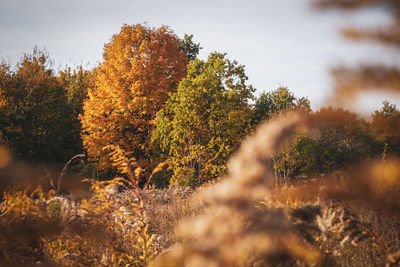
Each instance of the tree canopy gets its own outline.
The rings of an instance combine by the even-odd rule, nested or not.
[[[103,61],[96,70],[95,87],[89,90],[87,99],[84,105],[84,112],[81,119],[83,129],[82,136],[84,146],[87,150],[90,157],[98,160],[100,168],[111,168],[109,157],[103,148],[109,145],[115,145],[137,160],[138,164],[144,169],[150,170],[154,165],[152,161],[152,148],[150,144],[150,136],[153,130],[155,114],[164,106],[169,94],[175,91],[179,82],[186,74],[186,67],[188,60],[181,48],[181,40],[166,26],[155,29],[138,24],[132,26],[124,25],[119,33],[113,36],[110,42],[104,45]]]
[[[384,101],[381,109],[374,112],[372,116],[371,127],[371,131],[375,133],[380,141],[386,144],[388,152],[400,154],[400,111],[395,104],[391,104],[387,101]]]
[[[184,38],[181,41],[181,49],[182,49],[189,60],[194,60],[197,56],[201,48],[199,43],[194,43],[192,39],[193,39],[193,35],[184,34]]]
[[[180,82],[177,92],[171,95],[165,107],[157,115],[157,127],[152,138],[168,153],[171,166],[174,174],[171,182],[187,185],[195,185],[220,176],[224,173],[227,158],[238,146],[242,138],[250,129],[250,107],[248,102],[253,96],[253,87],[246,84],[247,77],[244,71],[244,66],[228,60],[225,54],[211,53],[206,61],[195,59],[188,64],[187,77]]]
[[[256,126],[263,120],[269,119],[274,115],[282,111],[295,110],[295,109],[300,110],[307,112],[311,111],[310,105],[310,101],[306,98],[302,97],[297,99],[292,92],[286,87],[280,87],[275,90],[268,92],[262,92],[255,102],[253,110],[252,125]]]
[[[74,153],[71,148],[72,144],[68,134],[72,131],[72,115],[65,91],[55,76],[51,66],[51,62],[47,53],[37,49],[31,54],[26,54],[18,65],[16,71],[12,71],[8,65],[2,64],[0,68],[0,137],[11,149],[14,155],[22,159],[37,161],[59,162],[64,161]]]

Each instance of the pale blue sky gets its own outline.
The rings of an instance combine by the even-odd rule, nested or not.
[[[320,12],[311,9],[308,0],[250,0],[246,1],[232,0],[197,1],[183,0],[149,0],[145,1],[127,0],[72,0],[68,1],[48,0],[0,0],[0,57],[14,64],[21,58],[24,52],[30,52],[35,45],[48,51],[56,66],[75,65],[89,62],[90,67],[102,60],[102,51],[104,43],[108,42],[112,35],[118,33],[123,23],[132,24],[147,22],[149,26],[168,25],[180,38],[185,33],[194,34],[194,41],[201,43],[202,48],[199,58],[206,58],[211,51],[226,52],[229,58],[245,65],[250,84],[257,88],[258,92],[276,89],[280,85],[287,86],[298,96],[308,96],[314,108],[321,107],[332,92],[332,86],[328,68],[336,64],[345,64],[355,66],[360,62],[378,61],[393,64],[400,62],[398,53],[379,46],[364,44],[355,44],[341,38],[338,27],[354,23],[371,25],[387,22],[385,14],[380,10],[356,13]],[[357,110],[369,112],[379,107],[383,99],[391,97],[374,94],[360,99]],[[392,102],[400,103],[398,98]]]

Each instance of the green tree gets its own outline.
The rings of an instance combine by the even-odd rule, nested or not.
[[[319,129],[320,135],[318,142],[317,161],[319,168],[319,172],[328,172],[344,168],[352,164],[356,164],[366,159],[375,157],[379,152],[379,145],[369,130],[368,122],[353,112],[340,108],[327,107],[319,110],[313,114],[313,120]]]
[[[184,34],[184,38],[181,41],[181,48],[189,60],[194,60],[197,56],[202,48],[199,43],[194,43],[192,39],[193,39],[193,35]]]
[[[33,54],[30,55],[26,54],[18,65],[16,71],[11,71],[9,67],[3,64],[0,73],[0,94],[1,98],[0,103],[0,135],[5,143],[8,145],[16,156],[23,159],[35,161],[39,161],[62,162],[72,156],[71,144],[69,138],[73,126],[72,121],[72,112],[68,103],[65,91],[55,76],[51,67],[51,62],[47,53],[35,48]]]
[[[94,71],[84,70],[82,66],[80,66],[76,69],[72,69],[68,67],[64,70],[59,72],[58,80],[66,92],[67,100],[72,112],[73,127],[70,136],[72,147],[76,153],[80,153],[83,149],[83,143],[81,138],[82,126],[79,118],[83,113],[83,108],[84,102],[88,97],[88,90],[95,87],[94,83],[94,79],[95,75]]]
[[[353,164],[356,164],[366,159],[376,157],[380,152],[381,145],[376,140],[370,130],[368,122],[352,112],[339,108],[327,107],[329,108],[323,108],[309,115],[312,122],[313,130],[308,133],[299,133],[282,146],[280,153],[273,161],[273,168],[280,174],[286,176],[295,176],[300,174],[311,175],[326,173],[345,168]]]
[[[72,69],[69,67],[62,71],[60,71],[58,78],[61,84],[66,91],[68,101],[71,106],[73,110],[73,114],[74,118],[78,118],[79,115],[83,113],[83,105],[88,96],[88,88],[95,88],[94,79],[95,75],[94,71],[88,70],[84,70],[82,66],[80,66],[76,69]]]
[[[250,107],[248,102],[253,96],[254,89],[246,84],[247,77],[243,65],[239,65],[236,61],[232,62],[227,59],[225,54],[211,53],[206,61],[195,59],[188,64],[187,77],[182,80],[176,93],[172,94],[167,102],[166,107],[157,114],[157,128],[153,135],[153,141],[157,142],[168,154],[173,173],[171,184],[194,185],[222,176],[225,172],[227,159],[238,146],[242,138],[250,130]]]
[[[315,174],[319,171],[317,159],[318,155],[318,141],[314,136],[299,133],[294,136],[289,140],[281,145],[279,154],[272,159],[272,166],[275,171],[279,176],[284,177],[299,175],[300,174],[311,175]]]
[[[274,115],[280,112],[291,110],[301,110],[307,112],[311,111],[310,105],[310,101],[306,98],[296,98],[292,92],[286,87],[280,87],[275,90],[268,92],[262,92],[260,96],[256,100],[253,110],[252,122],[253,126],[257,126],[261,121],[270,119]]]

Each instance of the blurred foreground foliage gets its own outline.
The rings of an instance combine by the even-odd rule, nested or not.
[[[10,266],[181,266],[294,266],[381,265],[386,262],[388,266],[396,266],[400,259],[397,220],[400,202],[400,158],[388,155],[381,159],[368,161],[326,176],[324,180],[310,180],[306,183],[275,186],[275,177],[270,164],[272,159],[281,153],[281,146],[301,132],[305,134],[314,132],[317,118],[293,113],[288,113],[265,123],[250,137],[245,140],[228,164],[228,176],[216,183],[194,189],[173,186],[169,189],[140,189],[138,179],[142,169],[118,147],[109,147],[108,150],[115,165],[125,176],[102,182],[86,179],[72,187],[65,187],[63,195],[50,187],[47,177],[38,184],[38,179],[16,183],[3,190],[0,206],[0,224],[2,228],[0,236],[0,264]],[[1,182],[15,181],[14,163],[10,162],[8,155],[2,155],[0,159],[7,163],[0,170]],[[161,165],[153,171],[153,175],[162,169]],[[77,189],[82,182],[88,186]],[[28,172],[21,177],[29,177]]]

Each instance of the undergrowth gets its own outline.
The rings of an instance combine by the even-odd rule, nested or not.
[[[400,258],[399,241],[399,217],[400,160],[389,155],[382,159],[373,160],[350,169],[332,173],[321,179],[311,179],[307,182],[278,185],[269,163],[279,150],[279,145],[300,130],[305,131],[312,129],[312,124],[305,116],[290,114],[265,124],[251,137],[244,141],[240,149],[229,161],[227,175],[219,182],[196,188],[171,187],[166,189],[140,188],[139,181],[143,181],[142,170],[135,160],[130,158],[119,147],[106,147],[123,176],[108,181],[82,180],[90,186],[88,192],[78,197],[71,194],[63,194],[42,183],[25,186],[13,186],[3,191],[0,207],[0,265],[9,266],[189,266],[368,266],[397,266]],[[145,186],[153,174],[164,166],[158,166],[145,181]]]

